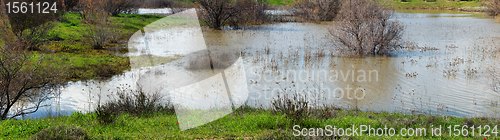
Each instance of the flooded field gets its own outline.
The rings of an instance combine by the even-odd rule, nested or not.
[[[329,31],[330,23],[313,24],[309,23],[279,23],[248,27],[238,30],[228,30],[222,31],[205,29],[177,28],[154,33],[170,36],[167,40],[178,40],[183,37],[203,37],[205,42],[197,42],[184,39],[185,43],[204,44],[210,50],[224,50],[233,55],[241,55],[241,63],[246,75],[246,85],[238,88],[248,88],[249,94],[245,105],[268,108],[277,94],[296,94],[307,97],[315,106],[330,106],[367,111],[377,111],[469,117],[500,117],[500,29],[500,24],[491,19],[480,18],[465,14],[445,14],[397,13],[395,17],[406,26],[404,37],[404,50],[395,52],[389,57],[369,57],[365,58],[349,57],[341,57],[336,46],[332,41]],[[156,76],[163,76],[164,81],[149,81],[151,83],[157,83],[164,90],[185,85],[211,76],[218,72],[210,69],[197,69],[196,65],[206,65],[204,58],[188,59],[180,48],[178,52],[169,52],[162,46],[157,46],[146,54],[169,58],[173,63],[155,63],[149,67],[134,67],[131,71],[104,81],[83,81],[70,83],[61,89],[60,97],[50,107],[44,108],[28,117],[39,117],[66,114],[77,111],[85,112],[92,111],[100,99],[104,100],[118,87],[134,87],[136,81],[148,81],[138,76],[149,73]],[[138,56],[145,50],[138,49],[136,53],[131,51],[131,55]]]

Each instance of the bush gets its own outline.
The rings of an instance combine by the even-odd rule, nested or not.
[[[222,29],[222,27],[227,25],[236,26],[252,22],[263,22],[266,17],[264,11],[266,7],[265,3],[261,1],[249,0],[229,1],[231,0],[197,0],[200,6],[200,14],[202,19],[210,28],[217,29]]]
[[[169,113],[173,113],[174,109],[169,104],[163,105],[160,102],[162,98],[158,93],[149,94],[145,92],[140,88],[137,90],[130,90],[123,88],[118,88],[116,95],[112,100],[102,105],[98,105],[95,111],[97,115],[97,119],[98,119],[100,123],[107,124],[113,123],[118,116],[122,114],[128,114],[138,116],[145,115],[149,115],[158,112]]]
[[[286,115],[287,117],[296,121],[299,121],[310,116],[312,108],[309,105],[309,101],[307,101],[307,97],[296,94],[292,95],[292,97],[289,96],[291,95],[278,95],[272,102],[272,108],[273,112],[278,113],[282,113]]]
[[[339,10],[340,10],[341,0],[298,0],[295,5],[296,11],[295,10],[295,15],[299,16],[307,20],[318,21],[329,21],[333,20],[336,16]]]
[[[498,0],[485,0],[484,3],[484,4],[487,8],[488,13],[492,16],[495,16],[500,14],[500,1]]]
[[[357,55],[375,55],[386,54],[400,46],[400,42],[404,28],[398,21],[391,20],[394,11],[385,9],[374,0],[350,0],[348,1],[344,1],[338,15],[337,19],[338,21],[335,27],[330,31],[334,38],[335,42],[347,51],[355,53]]]
[[[86,140],[90,139],[86,132],[81,128],[73,126],[58,126],[56,127],[51,127],[43,130],[34,135],[32,139],[39,140]]]

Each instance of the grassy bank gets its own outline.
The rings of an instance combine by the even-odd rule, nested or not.
[[[293,2],[296,0],[267,0],[267,3],[272,6],[283,6],[293,4]]]
[[[437,0],[434,2],[427,2],[423,0],[407,0],[407,2],[400,2],[403,0],[378,0],[380,1],[385,5],[389,7],[393,8],[397,10],[420,9],[425,9],[446,10],[454,10],[475,11],[480,10],[481,4],[479,0],[465,1],[461,1],[441,0]],[[291,5],[296,1],[294,0],[267,0],[268,4],[272,6],[282,6]]]
[[[96,119],[96,114],[84,114],[76,113],[70,116],[30,120],[9,120],[0,122],[0,139],[28,139],[42,130],[47,128],[59,126],[74,126],[82,128],[89,136],[92,139],[194,139],[198,138],[205,139],[247,139],[251,138],[266,139],[293,139],[295,138],[302,139],[306,137],[293,137],[293,129],[294,125],[299,125],[303,128],[323,128],[327,125],[332,125],[338,128],[348,128],[352,126],[365,125],[370,125],[375,128],[383,128],[386,126],[398,130],[402,128],[427,128],[441,125],[445,126],[460,125],[476,126],[481,125],[498,125],[500,121],[496,120],[479,118],[472,119],[449,117],[438,117],[419,115],[406,115],[394,113],[381,113],[338,110],[332,111],[332,114],[327,117],[316,116],[310,117],[301,121],[295,121],[286,117],[285,115],[277,114],[270,111],[251,109],[243,109],[216,121],[197,128],[185,131],[181,131],[178,129],[176,116],[170,113],[153,115],[140,117],[128,115],[121,115],[115,123],[107,125],[100,124]],[[445,128],[443,128],[443,137],[431,137],[429,130],[427,136],[417,137],[404,137],[400,136],[384,138],[400,139],[402,138],[421,139],[437,138],[454,139],[482,139],[485,137],[474,137],[470,136],[466,137],[450,137]],[[349,137],[355,139],[378,139],[381,137],[366,137],[366,133],[364,137]]]
[[[47,39],[49,40],[40,47],[41,51],[36,52],[33,54],[44,54],[46,59],[48,57],[48,62],[65,68],[57,71],[68,71],[68,79],[77,80],[109,77],[121,73],[125,70],[129,69],[129,62],[127,57],[116,56],[116,53],[127,52],[127,42],[130,36],[135,32],[142,29],[145,26],[161,18],[160,16],[139,15],[129,14],[123,14],[110,18],[112,37],[102,50],[93,50],[89,35],[91,25],[84,23],[80,13],[66,13],[60,21],[56,22],[52,29],[48,31]]]
[[[434,2],[427,2],[423,0],[408,0],[408,2],[401,2],[401,0],[381,0],[383,4],[389,7],[393,8],[397,10],[420,9],[425,9],[446,10],[456,10],[473,11],[480,10],[481,4],[479,1],[459,1],[441,0],[437,0]]]

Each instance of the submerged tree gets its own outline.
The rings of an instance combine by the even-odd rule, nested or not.
[[[490,15],[495,16],[500,14],[500,1],[498,0],[485,0],[484,3],[484,4],[487,8],[487,12],[488,11]]]
[[[0,52],[0,120],[3,120],[29,114],[38,111],[40,107],[44,106],[42,102],[49,100],[54,92],[54,88],[58,83],[58,79],[61,74],[50,70],[49,66],[42,63],[40,56],[30,55],[26,52],[21,50],[3,49]]]
[[[258,21],[263,19],[265,15],[264,13],[265,5],[262,0],[201,0],[196,0],[199,4],[201,8],[200,11],[201,17],[206,24],[211,28],[216,29],[221,29],[223,26],[228,25],[237,26],[245,23]]]
[[[355,53],[358,55],[377,55],[384,54],[399,47],[404,28],[399,22],[391,19],[393,11],[386,9],[380,5],[374,0],[345,0],[337,17],[338,21],[335,26],[330,32],[334,36],[334,40],[340,45]]]
[[[329,21],[334,20],[334,19],[338,13],[339,9],[340,11],[341,0],[297,0],[295,6],[293,6],[297,9],[295,13],[295,14],[307,20],[322,21]]]

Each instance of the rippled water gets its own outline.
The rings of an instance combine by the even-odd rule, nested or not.
[[[478,18],[465,14],[413,14],[399,13],[394,16],[406,26],[405,39],[407,46],[413,46],[412,50],[398,53],[393,57],[369,57],[365,58],[337,57],[335,44],[330,40],[329,23],[316,24],[304,23],[280,23],[249,27],[244,30],[230,30],[222,31],[203,29],[206,46],[211,49],[229,50],[242,56],[250,94],[246,105],[257,107],[269,107],[271,102],[277,94],[298,94],[307,96],[314,105],[325,105],[367,111],[381,111],[469,117],[500,117],[500,67],[498,63],[500,59],[500,25],[491,19]],[[195,80],[213,75],[213,71],[200,69],[187,69],[185,63],[192,63],[193,59],[184,59],[184,55],[177,55],[171,60],[180,60],[173,63],[162,63],[157,66],[134,69],[122,75],[115,76],[109,80],[103,81],[71,82],[62,89],[60,102],[54,102],[52,106],[27,117],[38,117],[50,115],[67,114],[77,111],[93,111],[99,95],[102,99],[111,94],[116,87],[134,87],[136,81],[140,80],[138,75],[148,73],[164,76],[168,84],[169,79],[191,78]],[[173,31],[172,39],[185,35],[187,36],[196,29],[178,28]],[[152,53],[162,53],[159,45]],[[159,31],[155,32],[164,36],[169,32]],[[164,54],[173,55],[171,51]],[[130,54],[138,55],[136,51]]]

